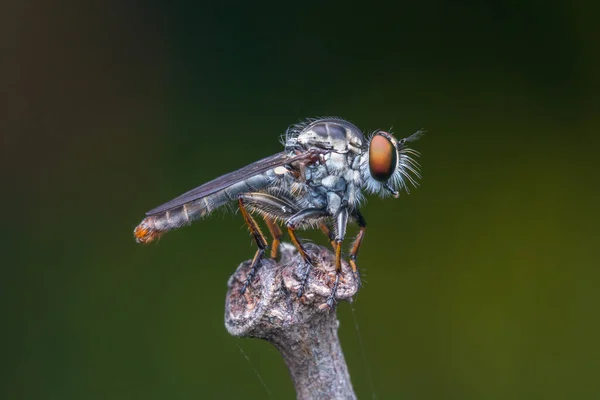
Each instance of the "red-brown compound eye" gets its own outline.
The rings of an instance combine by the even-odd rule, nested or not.
[[[397,154],[396,149],[392,142],[385,136],[381,134],[375,134],[371,140],[369,148],[369,167],[371,176],[376,180],[380,182],[386,182],[392,176],[396,169],[397,163]]]

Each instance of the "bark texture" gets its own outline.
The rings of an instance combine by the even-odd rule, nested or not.
[[[260,338],[269,341],[279,350],[288,367],[299,399],[356,399],[337,333],[339,325],[335,308],[331,309],[325,304],[335,280],[335,255],[324,247],[307,243],[306,248],[315,265],[311,270],[304,293],[300,298],[297,294],[305,266],[294,246],[283,242],[280,246],[281,260],[265,259],[255,278],[244,294],[239,293],[250,267],[250,261],[243,262],[229,280],[225,314],[225,324],[229,333],[235,336]],[[336,299],[350,301],[359,289],[359,283],[347,263],[343,263]]]

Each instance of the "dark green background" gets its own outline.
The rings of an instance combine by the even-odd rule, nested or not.
[[[1,83],[2,263],[0,281],[1,399],[255,399],[269,396],[254,373],[258,370],[275,399],[295,396],[286,368],[274,348],[263,342],[231,338],[222,326],[226,280],[240,262],[253,256],[254,248],[238,214],[221,214],[165,236],[157,245],[141,246],[133,242],[132,231],[147,210],[203,182],[280,150],[279,134],[303,117],[339,114],[367,131],[392,126],[399,137],[424,127],[430,132],[414,146],[422,153],[422,186],[397,200],[370,199],[363,211],[370,225],[360,258],[366,282],[354,305],[367,357],[363,357],[349,304],[340,305],[340,334],[355,387],[360,398],[371,398],[373,391],[382,399],[590,399],[600,398],[600,323],[598,131],[600,124],[596,91],[599,83],[595,7],[592,2],[505,1],[501,2],[430,1],[363,5],[293,2],[208,5],[199,2],[39,1],[4,2],[0,23],[2,40]]]

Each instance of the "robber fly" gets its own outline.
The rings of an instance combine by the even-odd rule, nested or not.
[[[285,226],[292,242],[305,262],[298,296],[302,295],[313,262],[296,233],[297,229],[320,227],[329,237],[335,252],[336,279],[326,305],[333,307],[341,269],[341,249],[349,219],[356,221],[359,231],[350,249],[349,264],[358,279],[356,259],[365,233],[366,222],[358,207],[364,199],[363,192],[398,197],[400,189],[408,190],[409,184],[416,186],[416,179],[420,177],[418,164],[412,157],[419,153],[407,147],[407,143],[418,139],[421,131],[399,141],[387,131],[375,131],[366,141],[362,132],[353,124],[340,118],[322,118],[308,120],[291,126],[282,138],[284,151],[217,178],[147,212],[146,217],[134,230],[135,239],[140,243],[152,242],[166,232],[183,226],[208,215],[214,210],[235,201],[258,247],[251,264],[250,272],[241,290],[242,294],[251,282],[268,248],[268,241],[253,216],[257,214],[264,219],[272,237],[271,256],[275,258],[282,234],[279,224]]]

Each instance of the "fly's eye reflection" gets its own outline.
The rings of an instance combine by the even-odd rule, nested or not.
[[[387,182],[392,175],[393,175],[397,165],[397,153],[394,144],[385,135],[378,133],[371,140],[369,148],[369,167],[371,176],[376,180],[380,182]]]

